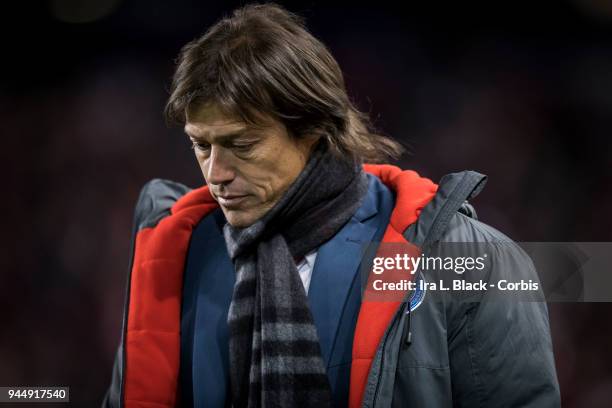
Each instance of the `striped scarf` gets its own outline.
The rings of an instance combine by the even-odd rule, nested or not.
[[[367,189],[367,179],[360,164],[340,159],[329,151],[325,143],[318,143],[304,169],[275,206],[251,226],[244,228],[233,228],[227,223],[224,228],[225,241],[236,270],[236,280],[228,316],[230,340],[230,378],[233,407],[328,407],[332,405],[331,389],[321,354],[318,336],[294,259],[299,259],[334,236],[359,208]]]

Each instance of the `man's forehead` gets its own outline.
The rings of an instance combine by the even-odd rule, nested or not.
[[[192,137],[200,137],[213,139],[219,137],[238,133],[247,129],[247,124],[238,118],[226,114],[215,106],[210,104],[199,108],[188,111],[185,126],[185,132]]]

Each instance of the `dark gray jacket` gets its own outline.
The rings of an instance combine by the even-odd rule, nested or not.
[[[437,292],[425,297],[417,308],[407,315],[405,307],[399,309],[379,345],[369,376],[363,401],[365,407],[560,407],[560,393],[556,375],[546,302],[519,301],[519,296],[492,291],[480,291],[468,295]],[[417,221],[404,234],[408,241],[420,246],[432,257],[455,254],[460,246],[461,255],[475,257],[491,251],[491,264],[481,272],[470,271],[463,274],[460,279],[470,283],[482,280],[488,284],[496,284],[501,280],[538,282],[538,277],[532,262],[524,251],[501,232],[477,220],[475,210],[466,202],[481,192],[487,177],[475,172],[467,171],[445,176],[440,182],[436,197],[424,208]],[[423,271],[421,277],[430,282],[448,281],[448,276],[442,276],[440,271]],[[406,330],[410,332],[410,344],[406,340]]]
[[[424,295],[416,308],[409,313],[405,302],[391,321],[378,347],[367,381],[362,407],[560,407],[560,395],[555,369],[546,303],[542,302],[520,302],[511,296],[501,300],[495,292],[481,291],[465,296],[429,292]],[[429,256],[444,255],[444,242],[482,243],[471,246],[473,251],[492,250],[492,262],[482,272],[462,274],[462,279],[471,282],[484,281],[488,284],[504,279],[511,282],[526,281],[538,282],[537,274],[530,259],[521,248],[497,230],[477,220],[474,208],[465,201],[478,194],[484,185],[486,177],[476,172],[466,171],[445,176],[440,182],[436,196],[422,211],[417,221],[404,234],[408,241],[423,247]],[[146,207],[146,211],[137,212],[136,220],[158,219],[185,190],[174,183],[159,182],[141,194],[139,207]],[[120,345],[115,363],[112,382],[103,402],[103,407],[122,407],[123,349]],[[420,271],[420,279],[434,283],[443,278],[439,271]],[[407,299],[414,301],[415,294],[411,293]]]

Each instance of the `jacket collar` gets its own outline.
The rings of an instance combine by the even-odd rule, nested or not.
[[[422,177],[414,171],[401,169],[397,166],[389,165],[364,164],[363,167],[366,172],[376,176],[389,188],[396,194],[396,204],[391,216],[390,223],[394,230],[400,234],[404,232],[408,226],[415,222],[421,210],[431,199],[435,195],[438,186],[430,180]],[[190,218],[195,217],[201,217],[211,211],[211,207],[218,207],[218,203],[213,199],[207,186],[203,186],[188,193],[175,203],[171,210],[171,215],[182,213]],[[354,214],[358,221],[364,221],[369,217],[375,214],[375,208],[368,207],[363,209],[363,213]],[[416,190],[419,194],[413,194]]]

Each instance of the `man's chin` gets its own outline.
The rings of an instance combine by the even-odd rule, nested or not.
[[[253,224],[259,217],[252,213],[246,210],[234,209],[228,209],[221,206],[223,212],[227,221],[232,227],[239,228],[244,228],[249,226]]]

